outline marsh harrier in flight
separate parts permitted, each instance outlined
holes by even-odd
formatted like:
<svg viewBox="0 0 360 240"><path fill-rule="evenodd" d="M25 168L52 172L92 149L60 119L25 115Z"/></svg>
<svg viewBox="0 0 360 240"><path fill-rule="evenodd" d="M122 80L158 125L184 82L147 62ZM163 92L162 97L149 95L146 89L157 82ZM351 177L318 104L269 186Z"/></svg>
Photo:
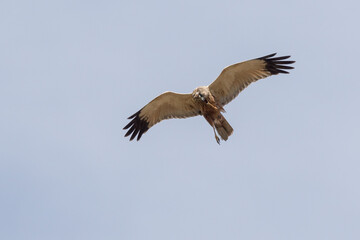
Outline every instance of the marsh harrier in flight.
<svg viewBox="0 0 360 240"><path fill-rule="evenodd" d="M220 140L216 133L220 135L221 139L226 141L233 132L233 129L221 113L225 111L223 107L231 101L244 89L251 83L263 78L281 73L288 74L286 70L294 68L288 65L296 62L286 60L291 56L274 57L276 53L266 56L232 65L225 68L214 82L207 86L202 86L197 88L190 94L182 94L171 92L165 92L154 99L140 110L127 119L133 119L123 128L128 130L124 137L131 135L130 140L133 140L137 135L137 140L155 124L165 119L176 118L184 118L202 115L212 127L214 131L216 141L220 144Z"/></svg>

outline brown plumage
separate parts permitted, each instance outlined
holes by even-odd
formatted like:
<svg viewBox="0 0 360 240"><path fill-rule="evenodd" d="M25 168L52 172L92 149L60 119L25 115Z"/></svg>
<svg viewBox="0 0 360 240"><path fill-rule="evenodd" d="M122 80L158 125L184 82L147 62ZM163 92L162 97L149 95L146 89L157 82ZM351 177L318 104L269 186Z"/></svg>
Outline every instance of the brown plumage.
<svg viewBox="0 0 360 240"><path fill-rule="evenodd" d="M221 113L224 112L223 106L232 100L245 88L251 83L263 78L281 73L289 73L285 70L294 69L290 65L296 61L284 61L291 56L275 57L276 53L263 57L235 64L225 68L214 82L207 86L197 88L190 94L181 94L170 92L166 92L158 96L136 113L129 117L130 123L123 128L128 130L124 137L130 136L131 141L137 136L137 141L150 128L157 123L165 119L176 118L185 118L199 115L203 115L204 117L213 128L216 141L220 144L220 140L216 133L217 132L223 140L227 140L229 136L233 133L233 129Z"/></svg>

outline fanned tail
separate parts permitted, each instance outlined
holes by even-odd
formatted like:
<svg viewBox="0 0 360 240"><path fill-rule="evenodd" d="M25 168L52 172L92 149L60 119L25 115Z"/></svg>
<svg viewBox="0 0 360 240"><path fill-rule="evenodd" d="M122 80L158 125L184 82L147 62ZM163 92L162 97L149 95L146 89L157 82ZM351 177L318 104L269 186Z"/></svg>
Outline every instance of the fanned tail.
<svg viewBox="0 0 360 240"><path fill-rule="evenodd" d="M233 133L233 129L229 123L227 121L222 114L219 113L218 117L217 118L214 122L216 130L222 139L226 141L231 134Z"/></svg>

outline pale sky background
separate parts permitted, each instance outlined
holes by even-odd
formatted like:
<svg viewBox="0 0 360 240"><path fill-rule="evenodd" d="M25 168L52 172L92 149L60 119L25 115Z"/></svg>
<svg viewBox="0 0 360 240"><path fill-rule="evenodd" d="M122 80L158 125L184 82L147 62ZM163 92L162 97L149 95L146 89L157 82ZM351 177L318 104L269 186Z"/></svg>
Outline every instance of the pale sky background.
<svg viewBox="0 0 360 240"><path fill-rule="evenodd" d="M359 77L360 35L359 1L193 1L13 1L0 2L0 239L52 240L61 239L181 240L186 239L271 239L275 240L304 239L360 239L360 81ZM150 129L139 142L129 142L122 129L128 122L127 118L163 91L190 92L198 86L210 84L227 65L274 53L291 56L297 61L291 74L274 76L252 84L227 106L225 116L234 129L234 134L219 146L215 142L212 129L202 117L180 120L167 120Z"/></svg>

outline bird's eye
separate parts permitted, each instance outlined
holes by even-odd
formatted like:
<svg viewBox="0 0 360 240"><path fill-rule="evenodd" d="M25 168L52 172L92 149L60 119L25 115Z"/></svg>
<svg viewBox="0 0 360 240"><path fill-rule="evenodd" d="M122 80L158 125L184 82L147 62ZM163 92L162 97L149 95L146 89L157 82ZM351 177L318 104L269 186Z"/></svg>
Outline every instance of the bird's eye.
<svg viewBox="0 0 360 240"><path fill-rule="evenodd" d="M199 94L199 95L202 99L203 95L200 93Z"/></svg>

